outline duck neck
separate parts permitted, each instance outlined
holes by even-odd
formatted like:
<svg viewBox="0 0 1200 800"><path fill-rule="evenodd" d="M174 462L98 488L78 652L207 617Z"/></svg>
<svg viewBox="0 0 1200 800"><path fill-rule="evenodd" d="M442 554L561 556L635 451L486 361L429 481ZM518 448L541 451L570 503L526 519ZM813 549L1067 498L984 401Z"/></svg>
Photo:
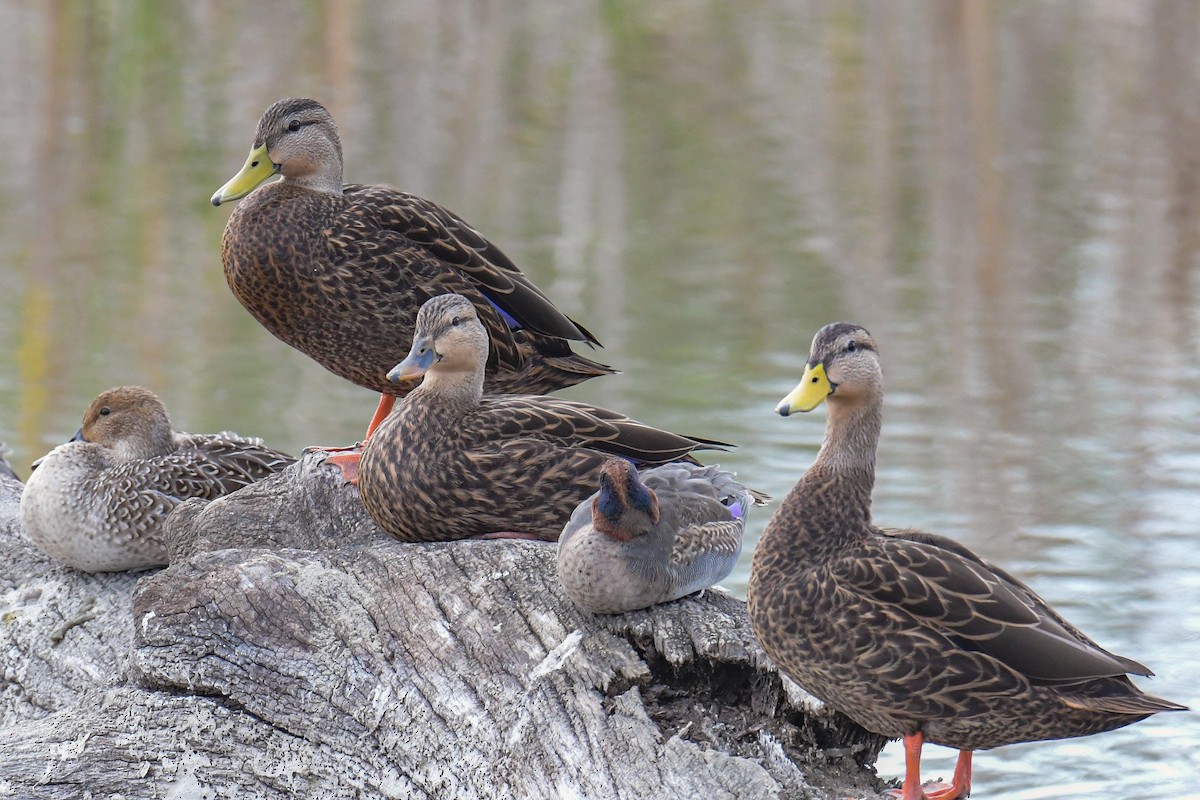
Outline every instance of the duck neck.
<svg viewBox="0 0 1200 800"><path fill-rule="evenodd" d="M843 478L852 478L853 482L864 487L867 494L867 506L869 514L869 499L875 478L876 456L882 421L882 405L880 397L870 397L846 403L832 400L828 403L828 415L824 440L812 469L826 475L833 474Z"/></svg>
<svg viewBox="0 0 1200 800"><path fill-rule="evenodd" d="M479 405L483 395L484 366L480 365L479 369L474 372L431 370L425 374L420 385L411 393L436 410L438 415L450 418L458 418Z"/></svg>
<svg viewBox="0 0 1200 800"><path fill-rule="evenodd" d="M292 186L321 193L339 196L343 194L342 175L342 166L339 160L335 163L317 164L315 170L296 176L284 176L283 182Z"/></svg>
<svg viewBox="0 0 1200 800"><path fill-rule="evenodd" d="M875 477L875 454L881 427L881 403L868 402L830 402L825 439L815 461L793 490L788 502L799 524L779 526L775 534L803 540L802 548L806 558L816 562L841 551L846 539L869 535L871 529L871 499Z"/></svg>
<svg viewBox="0 0 1200 800"><path fill-rule="evenodd" d="M179 446L179 439L168 426L156 426L142 435L127 437L112 444L109 448L110 455L113 461L122 463L138 461L165 456L174 452Z"/></svg>
<svg viewBox="0 0 1200 800"><path fill-rule="evenodd" d="M322 139L312 145L312 151L294 155L287 161L283 174L283 183L317 192L339 196L343 194L343 159L340 141L335 138Z"/></svg>

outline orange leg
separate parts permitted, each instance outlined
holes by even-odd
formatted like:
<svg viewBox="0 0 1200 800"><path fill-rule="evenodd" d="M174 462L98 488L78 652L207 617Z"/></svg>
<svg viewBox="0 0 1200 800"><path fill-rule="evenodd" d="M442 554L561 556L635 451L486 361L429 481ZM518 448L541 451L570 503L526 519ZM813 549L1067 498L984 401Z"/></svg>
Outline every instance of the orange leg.
<svg viewBox="0 0 1200 800"><path fill-rule="evenodd" d="M931 792L926 794L920 778L920 759L924 738L921 732L903 736L906 767L904 782L900 791L893 790L887 793L902 800L955 800L968 797L970 792L972 751L960 750L954 774L953 783L947 787L943 784L934 784L930 786Z"/></svg>
<svg viewBox="0 0 1200 800"><path fill-rule="evenodd" d="M393 409L397 398L393 395L386 394L382 394L377 408L364 437L364 444Z"/></svg>
<svg viewBox="0 0 1200 800"><path fill-rule="evenodd" d="M928 794L928 800L955 800L970 796L971 782L972 750L960 750L955 769L952 784L948 789Z"/></svg>
<svg viewBox="0 0 1200 800"><path fill-rule="evenodd" d="M905 753L906 772L901 795L902 800L926 800L920 778L920 759L924 739L922 733L917 733L903 736L903 742Z"/></svg>
<svg viewBox="0 0 1200 800"><path fill-rule="evenodd" d="M358 466L366 442L382 422L390 413L393 408L397 397L387 394L381 394L379 403L362 442L351 447L337 448L306 448L306 452L314 450L325 450L333 452L326 459L325 463L338 467L341 471L345 482L351 484L357 484Z"/></svg>

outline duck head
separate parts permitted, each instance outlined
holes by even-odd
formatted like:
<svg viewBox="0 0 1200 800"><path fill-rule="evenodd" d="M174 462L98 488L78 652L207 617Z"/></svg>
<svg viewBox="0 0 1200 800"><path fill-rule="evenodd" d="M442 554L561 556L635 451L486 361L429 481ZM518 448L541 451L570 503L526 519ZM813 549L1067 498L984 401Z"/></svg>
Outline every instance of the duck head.
<svg viewBox="0 0 1200 800"><path fill-rule="evenodd" d="M331 115L319 102L306 98L288 98L276 102L265 111L259 122L253 147L242 169L212 196L211 201L214 206L244 197L274 175L283 175L283 180L318 191L341 195L343 159L339 134Z"/></svg>
<svg viewBox="0 0 1200 800"><path fill-rule="evenodd" d="M447 294L430 298L419 310L415 326L413 343L408 356L388 372L388 379L393 382L411 381L425 376L425 382L455 375L478 379L480 393L489 347L489 337L470 300L459 294Z"/></svg>
<svg viewBox="0 0 1200 800"><path fill-rule="evenodd" d="M633 464L625 459L611 459L603 465L600 475L600 488L592 504L593 525L596 530L620 541L627 542L636 536L645 534L659 521L660 515L657 495L642 483Z"/></svg>
<svg viewBox="0 0 1200 800"><path fill-rule="evenodd" d="M796 411L803 412L811 411L826 401L843 405L858 405L882 392L882 376L877 346L869 333L861 326L846 322L838 322L824 326L814 337L803 376L798 386L777 405L776 412L782 416L787 416Z"/></svg>
<svg viewBox="0 0 1200 800"><path fill-rule="evenodd" d="M107 390L96 397L85 412L81 426L71 441L79 441L97 444L108 449L116 461L128 461L165 455L176 449L170 421L165 407L157 396L148 390L137 386L125 386Z"/></svg>

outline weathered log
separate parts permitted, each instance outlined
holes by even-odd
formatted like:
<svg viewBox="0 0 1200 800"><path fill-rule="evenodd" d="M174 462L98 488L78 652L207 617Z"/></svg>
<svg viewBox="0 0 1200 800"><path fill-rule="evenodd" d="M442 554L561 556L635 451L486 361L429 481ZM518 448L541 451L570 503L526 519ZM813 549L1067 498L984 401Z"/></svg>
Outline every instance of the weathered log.
<svg viewBox="0 0 1200 800"><path fill-rule="evenodd" d="M719 590L633 614L603 617L577 611L556 581L553 546L535 542L473 541L425 545L400 544L379 532L335 472L310 455L283 473L209 504L191 500L167 523L173 565L157 573L89 575L53 565L22 539L16 515L20 483L0 475L0 535L7 557L0 567L0 797L252 797L610 798L626 797L832 798L875 796L876 782L867 768L883 743L780 679L750 634L743 603Z"/></svg>
<svg viewBox="0 0 1200 800"><path fill-rule="evenodd" d="M0 442L0 477L6 477L16 479L18 478L15 471L6 459L5 446L3 442Z"/></svg>

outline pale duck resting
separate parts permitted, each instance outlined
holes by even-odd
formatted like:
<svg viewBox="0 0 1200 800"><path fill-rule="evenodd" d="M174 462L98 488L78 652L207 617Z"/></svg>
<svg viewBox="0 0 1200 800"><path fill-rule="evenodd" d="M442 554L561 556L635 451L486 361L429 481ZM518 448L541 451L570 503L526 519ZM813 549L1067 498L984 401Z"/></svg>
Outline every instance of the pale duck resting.
<svg viewBox="0 0 1200 800"><path fill-rule="evenodd" d="M72 439L37 461L20 500L20 516L27 536L51 558L86 572L124 571L166 565L168 560L161 527L171 510L190 497L213 499L259 480L292 463L292 457L265 447L260 440L230 433L190 434L173 431L164 405L155 394L138 386L110 388L95 398L84 415L82 426Z"/></svg>

